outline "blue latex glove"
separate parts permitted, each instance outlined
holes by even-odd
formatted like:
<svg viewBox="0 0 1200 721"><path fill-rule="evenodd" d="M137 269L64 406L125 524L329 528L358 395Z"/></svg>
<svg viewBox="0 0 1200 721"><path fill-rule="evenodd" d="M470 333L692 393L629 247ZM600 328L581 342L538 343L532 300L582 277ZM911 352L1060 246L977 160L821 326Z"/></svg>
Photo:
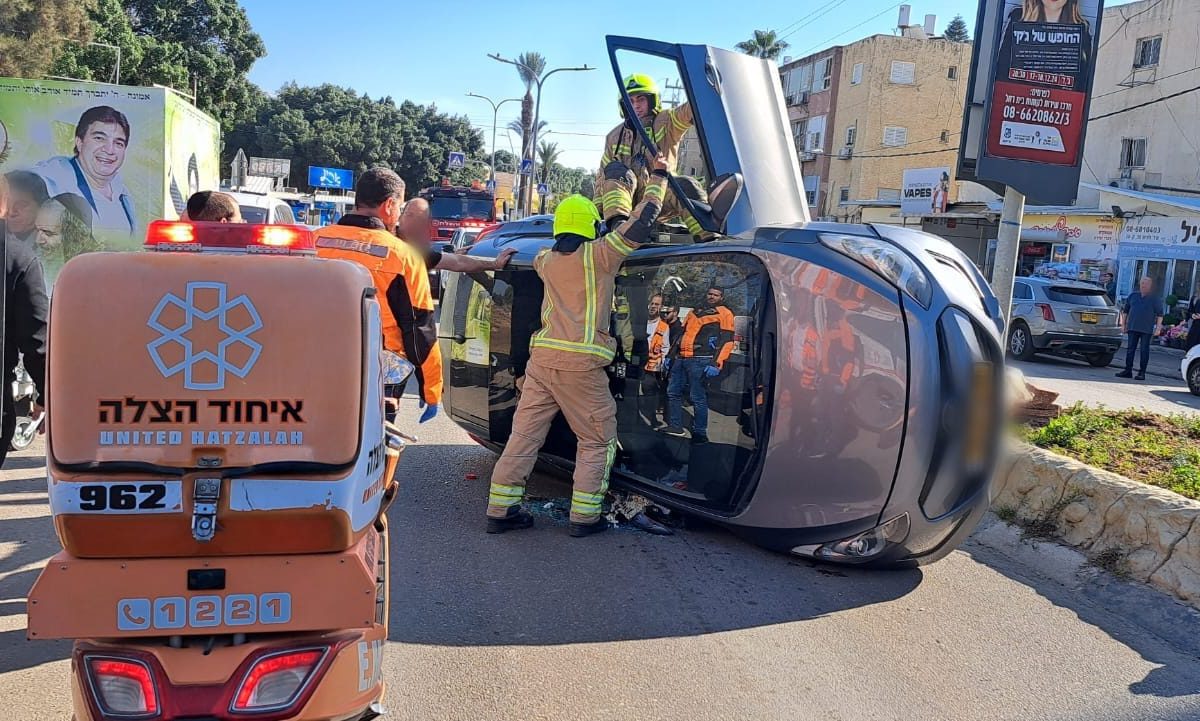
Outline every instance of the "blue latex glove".
<svg viewBox="0 0 1200 721"><path fill-rule="evenodd" d="M424 410L419 419L419 423L423 424L437 416L440 409L439 404L431 404L427 405L422 399L419 403L419 407L424 409Z"/></svg>
<svg viewBox="0 0 1200 721"><path fill-rule="evenodd" d="M720 368L715 365L710 365L705 368L704 372L706 377L711 378L715 377L721 373Z"/></svg>
<svg viewBox="0 0 1200 721"><path fill-rule="evenodd" d="M708 346L710 350L716 350L717 346L717 342L718 340L716 336L710 336L708 340Z"/></svg>
<svg viewBox="0 0 1200 721"><path fill-rule="evenodd" d="M664 357L661 364L661 369L663 373L668 373L670 369L673 360L669 357Z"/></svg>

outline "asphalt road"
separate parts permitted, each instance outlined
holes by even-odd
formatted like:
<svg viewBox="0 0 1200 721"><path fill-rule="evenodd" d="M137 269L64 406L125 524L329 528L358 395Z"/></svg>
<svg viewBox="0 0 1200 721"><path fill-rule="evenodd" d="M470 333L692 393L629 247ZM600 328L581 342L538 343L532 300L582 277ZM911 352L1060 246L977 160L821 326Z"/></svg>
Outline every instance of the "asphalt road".
<svg viewBox="0 0 1200 721"><path fill-rule="evenodd" d="M1094 368L1083 362L1050 356L1039 356L1036 360L1028 362L1009 361L1012 366L1019 368L1034 385L1061 393L1058 403L1066 407L1077 402L1119 410L1141 408L1162 414L1181 413L1200 413L1200 397L1191 394L1179 373L1176 361L1174 378L1151 375L1144 381L1116 378L1116 368Z"/></svg>
<svg viewBox="0 0 1200 721"><path fill-rule="evenodd" d="M690 528L668 539L623 529L589 539L570 539L563 522L542 516L534 530L497 537L483 534L482 515L492 457L442 418L420 429L423 440L401 460L402 492L391 512L393 602L386 674L395 719L510 719L671 720L779 719L1014 720L1047 719L1180 721L1200 718L1200 615L1146 588L1109 578L1060 547L1022 542L1011 528L993 520L960 550L932 567L886 574L829 568L757 549L714 527ZM58 549L47 513L41 461L32 452L9 461L0 484L0 718L27 721L68 718L66 643L24 641L24 597L44 559ZM564 496L565 485L539 477L532 491L543 496Z"/></svg>

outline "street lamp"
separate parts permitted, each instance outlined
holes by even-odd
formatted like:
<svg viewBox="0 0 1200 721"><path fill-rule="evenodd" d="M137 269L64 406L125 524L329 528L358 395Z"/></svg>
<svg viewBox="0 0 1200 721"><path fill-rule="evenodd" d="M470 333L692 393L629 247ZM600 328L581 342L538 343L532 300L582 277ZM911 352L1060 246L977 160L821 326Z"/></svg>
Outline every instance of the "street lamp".
<svg viewBox="0 0 1200 721"><path fill-rule="evenodd" d="M536 179L538 126L540 119L540 102L543 84L547 78L558 72L569 71L588 71L596 69L586 65L579 67L562 67L553 69L537 77L533 70L521 62L504 58L497 54L489 54L489 57L500 62L507 63L526 70L530 75L534 76L537 87L537 94L535 102L535 112L533 120L532 134L530 140L530 147L532 166L531 178ZM524 210L528 213L532 204L532 193L527 193L529 199Z"/></svg>
<svg viewBox="0 0 1200 721"><path fill-rule="evenodd" d="M495 182L496 148L496 142L498 115L498 111L501 106L508 102L519 102L521 98L513 98L505 99L497 103L487 96L476 94L468 91L467 96L483 99L488 102L493 108L494 113L493 120L493 126L491 164L491 171L490 178L493 183Z"/></svg>

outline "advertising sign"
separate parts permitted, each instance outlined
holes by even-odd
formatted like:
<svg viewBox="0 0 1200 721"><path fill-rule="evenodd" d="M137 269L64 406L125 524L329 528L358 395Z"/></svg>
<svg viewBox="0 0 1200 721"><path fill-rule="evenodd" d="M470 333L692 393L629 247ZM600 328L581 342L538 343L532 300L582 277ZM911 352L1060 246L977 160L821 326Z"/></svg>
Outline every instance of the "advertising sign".
<svg viewBox="0 0 1200 721"><path fill-rule="evenodd" d="M905 216L919 216L946 212L951 179L949 167L935 168L905 169L903 175L901 197L901 213Z"/></svg>
<svg viewBox="0 0 1200 721"><path fill-rule="evenodd" d="M253 176L277 178L287 178L290 174L290 159L279 158L249 157L248 174Z"/></svg>
<svg viewBox="0 0 1200 721"><path fill-rule="evenodd" d="M1111 246L1114 251L1120 235L1120 221L1110 216L1072 215L1061 214L1057 215L1045 215L1025 214L1022 223L1022 233L1024 237L1031 230L1035 235L1061 232L1064 239L1074 244L1098 244Z"/></svg>
<svg viewBox="0 0 1200 721"><path fill-rule="evenodd" d="M1007 184L1042 204L1072 204L1076 198L1103 4L1102 0L982 0L977 25L968 98L969 103L960 149L959 178L976 180L1001 193Z"/></svg>
<svg viewBox="0 0 1200 721"><path fill-rule="evenodd" d="M167 89L132 87L82 82L0 78L0 134L7 138L6 152L0 152L0 171L6 174L16 202L10 204L8 235L35 244L41 254L49 286L66 260L91 250L140 250L145 229L152 220L178 218L191 192L218 187L219 130L215 121Z"/></svg>
<svg viewBox="0 0 1200 721"><path fill-rule="evenodd" d="M353 190L353 172L347 169L332 168L309 166L308 173L308 183L310 187L319 188L331 188L349 190Z"/></svg>
<svg viewBox="0 0 1200 721"><path fill-rule="evenodd" d="M1128 220L1122 232L1119 247L1119 258L1166 258L1200 260L1200 217L1144 217L1136 220Z"/></svg>

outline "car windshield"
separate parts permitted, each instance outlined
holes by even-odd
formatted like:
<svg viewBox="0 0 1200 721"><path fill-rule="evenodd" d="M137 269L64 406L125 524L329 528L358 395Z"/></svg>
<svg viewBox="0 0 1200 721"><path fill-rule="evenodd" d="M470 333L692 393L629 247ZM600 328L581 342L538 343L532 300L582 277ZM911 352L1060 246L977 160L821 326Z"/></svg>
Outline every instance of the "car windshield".
<svg viewBox="0 0 1200 721"><path fill-rule="evenodd" d="M243 219L246 223L255 224L265 224L267 221L267 209L253 206L240 205L239 207Z"/></svg>
<svg viewBox="0 0 1200 721"><path fill-rule="evenodd" d="M1108 307L1112 305L1103 289L1098 288L1092 289L1061 286L1051 286L1046 289L1047 298L1053 302L1096 307Z"/></svg>
<svg viewBox="0 0 1200 721"><path fill-rule="evenodd" d="M491 219L492 203L487 199L473 199L458 197L433 197L430 204L432 218L439 220L453 220L472 219L487 220Z"/></svg>

